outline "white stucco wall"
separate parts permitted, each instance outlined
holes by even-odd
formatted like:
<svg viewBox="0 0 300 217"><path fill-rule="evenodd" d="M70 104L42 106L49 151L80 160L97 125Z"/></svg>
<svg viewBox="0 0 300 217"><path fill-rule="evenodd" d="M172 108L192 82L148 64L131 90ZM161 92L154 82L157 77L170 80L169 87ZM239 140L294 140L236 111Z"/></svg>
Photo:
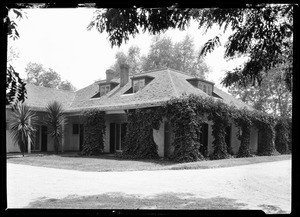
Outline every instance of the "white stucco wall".
<svg viewBox="0 0 300 217"><path fill-rule="evenodd" d="M6 151L9 152L20 152L20 150L18 146L19 145L14 145L13 140L10 134L10 131L8 130L6 130Z"/></svg>

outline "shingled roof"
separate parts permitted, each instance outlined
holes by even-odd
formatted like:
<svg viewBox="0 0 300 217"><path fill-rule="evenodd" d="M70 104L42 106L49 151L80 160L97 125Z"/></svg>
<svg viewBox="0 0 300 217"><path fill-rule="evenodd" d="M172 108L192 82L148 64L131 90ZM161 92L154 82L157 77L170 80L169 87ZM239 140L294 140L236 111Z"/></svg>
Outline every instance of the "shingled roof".
<svg viewBox="0 0 300 217"><path fill-rule="evenodd" d="M76 94L75 92L53 88L52 88L37 86L33 84L27 83L26 86L27 94L27 98L25 99L25 103L29 106L38 110L45 110L46 106L50 103L56 100L57 101L61 103L64 109L69 109L72 102L73 101Z"/></svg>
<svg viewBox="0 0 300 217"><path fill-rule="evenodd" d="M118 85L105 95L97 98L91 98L99 92L99 87L97 82L75 92L70 91L66 91L50 88L39 87L31 84L27 84L27 88L28 98L25 102L30 106L43 109L51 101L56 100L62 103L67 113L80 112L86 109L95 108L106 111L111 110L115 110L141 108L159 106L173 97L179 97L184 94L194 94L206 97L211 97L201 90L190 84L186 79L193 78L193 77L180 71L166 68L157 70L147 71L138 75L145 75L153 77L152 81L136 93L126 94L124 93L132 87L131 78L125 86L121 87ZM233 105L239 108L247 107L250 111L254 109L252 107L219 89L214 87L213 95L222 100L229 105ZM116 78L111 81L120 83L120 78Z"/></svg>

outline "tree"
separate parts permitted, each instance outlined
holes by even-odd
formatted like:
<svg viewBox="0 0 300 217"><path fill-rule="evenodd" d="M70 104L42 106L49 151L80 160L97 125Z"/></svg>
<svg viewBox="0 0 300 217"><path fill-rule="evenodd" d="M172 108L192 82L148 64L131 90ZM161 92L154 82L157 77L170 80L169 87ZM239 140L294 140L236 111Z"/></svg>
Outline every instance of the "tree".
<svg viewBox="0 0 300 217"><path fill-rule="evenodd" d="M150 50L147 56L143 58L143 61L142 66L144 70L150 70L165 67L171 67L171 65L173 61L173 43L170 37L162 37L159 35L152 37L152 42L150 46Z"/></svg>
<svg viewBox="0 0 300 217"><path fill-rule="evenodd" d="M26 82L34 84L38 86L41 85L41 77L40 79L41 74L45 72L45 70L42 64L29 62L26 67L25 70L27 77Z"/></svg>
<svg viewBox="0 0 300 217"><path fill-rule="evenodd" d="M52 69L50 67L47 71L42 64L29 62L25 69L26 74L27 72L27 77L26 82L34 84L38 86L40 86L52 88L56 88L66 90L74 91L77 89L68 81L61 81L61 78L59 74Z"/></svg>
<svg viewBox="0 0 300 217"><path fill-rule="evenodd" d="M188 35L181 41L177 43L173 43L170 37L163 36L157 35L152 38L152 44L151 42L149 53L146 55L140 56L140 48L136 46L131 46L126 54L122 51L116 52L116 61L111 68L116 72L115 77L119 77L120 70L119 65L125 63L130 66L130 74L136 74L140 72L140 70L146 71L165 67L169 67L174 69L183 71L192 74L190 75L198 76L204 78L205 72L207 72L208 68L202 59L199 59L194 47L194 42L192 37Z"/></svg>
<svg viewBox="0 0 300 217"><path fill-rule="evenodd" d="M61 78L59 74L52 69L50 67L49 71L46 71L40 75L40 79L41 83L40 86L52 88L54 88L58 87L61 82Z"/></svg>
<svg viewBox="0 0 300 217"><path fill-rule="evenodd" d="M59 89L71 91L76 91L76 89L70 82L66 80L67 81L61 81L61 82L58 87Z"/></svg>
<svg viewBox="0 0 300 217"><path fill-rule="evenodd" d="M186 35L182 41L175 43L172 42L171 38L167 37L162 37L159 35L153 37L151 47L150 45L150 50L147 56L143 57L142 66L143 70L150 70L165 67L169 67L178 70L186 72L192 75L204 78L205 77L205 73L209 70L205 63L204 63L203 59L199 59L196 51L195 51L193 38L189 35Z"/></svg>
<svg viewBox="0 0 300 217"><path fill-rule="evenodd" d="M240 85L235 84L227 90L233 95L250 105L251 105L256 109L264 112L271 113L276 116L285 117L292 117L292 95L290 91L286 87L283 82L284 76L283 67L280 68L272 69L273 71L266 74L259 87L254 87L249 85L245 87Z"/></svg>
<svg viewBox="0 0 300 217"><path fill-rule="evenodd" d="M26 90L25 85L26 85L19 76L19 73L16 72L14 68L11 64L9 57L8 60L8 66L6 70L6 105L11 105L16 108L18 102L24 102L24 101L26 97ZM15 9L10 10L10 16L8 13L8 9L6 8L4 12L6 14L4 20L4 30L7 30L8 37L13 39L14 40L18 38L19 34L16 27L17 26L16 21L19 17L19 19L23 18L23 13L21 10Z"/></svg>
<svg viewBox="0 0 300 217"><path fill-rule="evenodd" d="M140 48L136 46L130 46L126 55L123 51L118 51L115 56L116 60L116 61L111 67L116 73L115 72L115 77L119 77L120 73L120 65L123 64L127 64L130 66L129 73L133 75L139 73L140 69L141 69L140 56Z"/></svg>
<svg viewBox="0 0 300 217"><path fill-rule="evenodd" d="M13 65L13 62L17 59L19 58L19 54L18 50L14 47L13 46L9 46L8 48L7 61L8 65Z"/></svg>
<svg viewBox="0 0 300 217"><path fill-rule="evenodd" d="M193 39L190 35L186 35L184 39L183 40L179 42L174 44L174 63L173 67L178 70L184 71L189 73L192 75L204 78L206 73L210 70L209 69L202 58L198 58L199 54L199 52L195 51L195 47Z"/></svg>
<svg viewBox="0 0 300 217"><path fill-rule="evenodd" d="M230 28L233 32L229 37L226 46L225 58L233 58L242 55L247 55L249 58L244 67L239 70L235 70L227 74L223 81L224 86L229 86L235 83L239 83L256 85L260 85L262 79L262 72L266 71L280 64L292 60L292 58L285 58L291 56L292 44L288 41L292 41L293 31L293 5L286 5L263 4L259 5L253 5L242 8L221 8L199 9L192 9L178 8L174 6L162 8L130 8L126 9L116 8L111 8L102 10L98 10L95 16L88 26L88 30L95 28L101 33L105 31L109 34L109 39L112 46L119 46L125 41L129 41L129 35L135 36L141 31L148 31L153 34L161 33L171 28L177 28L183 30L188 26L191 20L195 20L199 23L199 27L207 30L216 25L225 31ZM220 44L219 36L217 36L207 42L201 51L201 55L207 54ZM285 71L284 77L287 87L291 92L292 84L292 68L288 67Z"/></svg>
<svg viewBox="0 0 300 217"><path fill-rule="evenodd" d="M18 145L24 157L24 155L28 143L28 139L29 137L33 143L34 139L34 135L35 131L34 125L35 125L37 121L37 117L34 112L29 109L25 104L18 103L16 107L13 111L11 117L9 126L10 130L14 143Z"/></svg>
<svg viewBox="0 0 300 217"><path fill-rule="evenodd" d="M64 111L62 106L59 102L55 101L53 102L48 104L46 108L47 112L46 114L45 123L48 127L48 133L52 138L54 141L54 146L56 154L58 154L60 144L60 140L63 134L63 126L66 122L66 119L64 115Z"/></svg>

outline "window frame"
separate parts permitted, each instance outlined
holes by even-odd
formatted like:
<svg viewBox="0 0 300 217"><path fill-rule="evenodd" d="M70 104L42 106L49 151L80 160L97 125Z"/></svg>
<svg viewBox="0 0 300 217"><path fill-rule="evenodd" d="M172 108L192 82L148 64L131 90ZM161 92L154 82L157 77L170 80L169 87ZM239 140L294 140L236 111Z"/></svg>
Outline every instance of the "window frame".
<svg viewBox="0 0 300 217"><path fill-rule="evenodd" d="M110 93L110 85L109 84L107 85L101 85L100 88L99 92L100 90L100 97L107 94L109 91Z"/></svg>

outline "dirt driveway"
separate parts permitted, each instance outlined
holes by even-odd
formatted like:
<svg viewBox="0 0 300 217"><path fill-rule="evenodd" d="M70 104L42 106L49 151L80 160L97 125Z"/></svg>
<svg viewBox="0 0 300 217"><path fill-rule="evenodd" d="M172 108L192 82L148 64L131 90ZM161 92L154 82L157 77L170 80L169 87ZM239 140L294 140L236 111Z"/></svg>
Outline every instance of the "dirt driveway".
<svg viewBox="0 0 300 217"><path fill-rule="evenodd" d="M113 172L86 172L21 165L8 163L7 166L7 186L8 208L19 208L28 206L29 203L36 201L42 198L50 198L61 199L71 195L85 196L117 192L128 194L135 194L142 198L149 197L164 193L187 193L199 198L213 198L218 197L234 199L238 202L246 205L242 209L262 209L268 213L270 207L284 211L290 213L291 211L291 160L280 161L224 168L189 170L169 170L147 171Z"/></svg>

